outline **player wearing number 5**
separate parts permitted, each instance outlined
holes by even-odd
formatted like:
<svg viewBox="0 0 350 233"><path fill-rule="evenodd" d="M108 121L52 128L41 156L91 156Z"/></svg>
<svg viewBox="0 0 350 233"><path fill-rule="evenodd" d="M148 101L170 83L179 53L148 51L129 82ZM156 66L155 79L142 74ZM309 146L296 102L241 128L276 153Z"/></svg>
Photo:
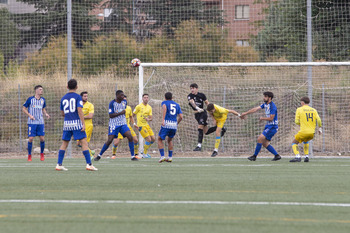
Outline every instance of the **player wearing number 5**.
<svg viewBox="0 0 350 233"><path fill-rule="evenodd" d="M309 150L309 141L313 139L316 127L316 123L320 128L318 129L319 133L322 133L322 123L317 111L317 110L309 106L310 100L308 97L302 97L300 100L302 106L297 109L295 117L295 123L300 126L300 131L296 134L292 144L293 151L296 156L294 159L290 160L290 162L301 162L301 158L299 154L298 145L299 143L303 142L304 146L304 153L305 157L304 162L309 162L309 156L308 158Z"/></svg>
<svg viewBox="0 0 350 233"><path fill-rule="evenodd" d="M80 95L76 93L78 87L76 79L72 79L68 81L68 86L69 92L62 97L60 106L61 114L64 118L63 132L62 139L62 144L59 151L58 158L58 162L55 170L62 171L69 170L62 166L65 153L72 136L74 137L74 140L80 140L83 154L87 163L86 170L94 171L99 170L92 165L91 160L88 144L86 138L84 117L83 108L83 103L82 99Z"/></svg>
<svg viewBox="0 0 350 233"><path fill-rule="evenodd" d="M165 101L162 102L162 121L161 128L158 135L158 148L161 156L159 162L160 163L164 162L164 161L168 162L172 162L173 144L172 140L176 133L178 124L180 123L183 118L183 115L180 107L177 103L172 100L172 93L168 92L166 93L165 94ZM165 159L164 154L164 146L163 141L167 136L168 138L168 157L169 158Z"/></svg>

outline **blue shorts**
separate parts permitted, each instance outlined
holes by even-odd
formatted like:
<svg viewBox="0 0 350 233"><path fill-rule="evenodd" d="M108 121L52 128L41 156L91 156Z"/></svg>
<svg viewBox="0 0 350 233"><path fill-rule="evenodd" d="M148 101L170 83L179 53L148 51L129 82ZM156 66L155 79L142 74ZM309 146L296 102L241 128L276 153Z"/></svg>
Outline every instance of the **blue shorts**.
<svg viewBox="0 0 350 233"><path fill-rule="evenodd" d="M45 131L44 124L28 124L28 137L43 136L45 135Z"/></svg>
<svg viewBox="0 0 350 233"><path fill-rule="evenodd" d="M277 133L278 129L278 127L271 127L265 126L265 128L262 134L265 136L268 141L271 141L272 137Z"/></svg>
<svg viewBox="0 0 350 233"><path fill-rule="evenodd" d="M109 128L108 135L114 135L115 138L117 138L119 133L124 136L124 134L128 131L130 131L129 127L125 124L125 125L110 127Z"/></svg>
<svg viewBox="0 0 350 233"><path fill-rule="evenodd" d="M73 134L74 140L80 140L87 137L85 131L77 130L73 130L71 131L63 131L62 140L66 141L70 141Z"/></svg>
<svg viewBox="0 0 350 233"><path fill-rule="evenodd" d="M165 140L166 136L170 137L168 138L173 138L175 135L177 130L175 129L169 129L161 127L161 128L158 135L159 135L159 137L163 140Z"/></svg>

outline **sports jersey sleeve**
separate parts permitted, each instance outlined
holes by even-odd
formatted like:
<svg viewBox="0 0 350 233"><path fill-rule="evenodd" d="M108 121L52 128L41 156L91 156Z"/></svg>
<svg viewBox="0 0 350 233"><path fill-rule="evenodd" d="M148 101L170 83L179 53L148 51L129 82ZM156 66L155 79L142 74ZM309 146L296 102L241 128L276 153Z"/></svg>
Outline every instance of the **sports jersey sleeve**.
<svg viewBox="0 0 350 233"><path fill-rule="evenodd" d="M319 116L317 110L316 112L316 120L319 127L322 127L322 122L320 117Z"/></svg>
<svg viewBox="0 0 350 233"><path fill-rule="evenodd" d="M300 109L298 108L295 115L295 124L300 125Z"/></svg>
<svg viewBox="0 0 350 233"><path fill-rule="evenodd" d="M150 116L152 116L152 107L150 107L149 117Z"/></svg>
<svg viewBox="0 0 350 233"><path fill-rule="evenodd" d="M139 111L139 106L136 106L133 112L133 114L137 114Z"/></svg>
<svg viewBox="0 0 350 233"><path fill-rule="evenodd" d="M109 104L109 114L113 114L114 113L114 109L113 102L112 100Z"/></svg>
<svg viewBox="0 0 350 233"><path fill-rule="evenodd" d="M261 104L260 107L262 109L264 109L264 104Z"/></svg>
<svg viewBox="0 0 350 233"><path fill-rule="evenodd" d="M63 103L61 102L63 102L61 98L60 105L60 110L63 111Z"/></svg>
<svg viewBox="0 0 350 233"><path fill-rule="evenodd" d="M23 105L24 107L28 108L30 106L31 100L30 102L31 98L30 96Z"/></svg>
<svg viewBox="0 0 350 233"><path fill-rule="evenodd" d="M180 105L177 105L177 109L178 107L177 112L178 114L182 114L182 111Z"/></svg>
<svg viewBox="0 0 350 233"><path fill-rule="evenodd" d="M226 109L220 106L215 105L215 107L218 112L218 113L223 114L228 114L228 109Z"/></svg>
<svg viewBox="0 0 350 233"><path fill-rule="evenodd" d="M207 100L207 96L206 98L205 94L201 94L204 95L202 97L204 102L205 101Z"/></svg>
<svg viewBox="0 0 350 233"><path fill-rule="evenodd" d="M277 113L277 109L276 105L272 104L271 103L270 115L276 115Z"/></svg>
<svg viewBox="0 0 350 233"><path fill-rule="evenodd" d="M89 113L94 113L94 105L92 104L90 104L89 111Z"/></svg>
<svg viewBox="0 0 350 233"><path fill-rule="evenodd" d="M187 97L188 99L188 101L194 98L192 96L190 93Z"/></svg>
<svg viewBox="0 0 350 233"><path fill-rule="evenodd" d="M76 99L77 104L76 102L77 106L78 107L84 108L83 107L83 103L82 99L80 95L78 95Z"/></svg>
<svg viewBox="0 0 350 233"><path fill-rule="evenodd" d="M43 97L44 101L43 108L47 107L46 106L46 99L44 98Z"/></svg>

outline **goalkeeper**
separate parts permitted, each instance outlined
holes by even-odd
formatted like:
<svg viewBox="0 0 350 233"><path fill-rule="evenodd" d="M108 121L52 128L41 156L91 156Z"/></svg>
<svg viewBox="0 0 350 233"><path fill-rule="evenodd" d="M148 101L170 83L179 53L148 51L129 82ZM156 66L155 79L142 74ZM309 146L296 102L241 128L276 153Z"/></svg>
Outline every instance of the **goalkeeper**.
<svg viewBox="0 0 350 233"><path fill-rule="evenodd" d="M313 139L316 127L316 123L320 127L318 130L321 135L322 131L322 123L317 111L317 110L309 106L310 100L308 97L302 97L300 100L302 106L297 109L295 117L295 124L300 125L300 129L293 140L292 145L293 151L296 157L289 162L301 162L301 158L299 154L298 143L303 142L304 153L305 157L304 162L309 162L309 141Z"/></svg>
<svg viewBox="0 0 350 233"><path fill-rule="evenodd" d="M198 92L198 84L194 83L190 85L190 87L191 93L189 94L187 98L188 98L189 104L194 111L195 115L195 119L197 120L198 124L198 144L194 150L192 151L201 151L202 144L203 140L203 136L205 132L206 133L208 129L207 124L208 126L207 120L208 116L206 111L204 109L204 104L208 105L210 103L209 102L206 97L205 94Z"/></svg>
<svg viewBox="0 0 350 233"><path fill-rule="evenodd" d="M212 157L218 156L217 155L220 142L223 135L222 130L225 122L227 118L228 113L231 113L239 117L241 116L239 113L233 110L229 110L227 109L211 103L207 105L207 110L213 118L216 124L216 126L209 128L208 132L205 134L207 135L215 131L216 136L215 147L215 148L211 156Z"/></svg>

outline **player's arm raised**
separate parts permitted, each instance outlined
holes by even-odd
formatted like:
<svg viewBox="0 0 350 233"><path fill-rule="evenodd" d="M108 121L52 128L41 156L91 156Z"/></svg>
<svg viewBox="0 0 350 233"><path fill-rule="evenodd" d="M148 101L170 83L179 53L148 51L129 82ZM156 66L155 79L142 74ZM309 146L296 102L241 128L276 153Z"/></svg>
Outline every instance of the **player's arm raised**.
<svg viewBox="0 0 350 233"><path fill-rule="evenodd" d="M228 112L233 114L239 117L242 115L234 110L228 110Z"/></svg>
<svg viewBox="0 0 350 233"><path fill-rule="evenodd" d="M261 107L259 106L254 108L253 108L249 110L248 111L241 114L241 119L243 119L246 115L254 113L261 109Z"/></svg>

